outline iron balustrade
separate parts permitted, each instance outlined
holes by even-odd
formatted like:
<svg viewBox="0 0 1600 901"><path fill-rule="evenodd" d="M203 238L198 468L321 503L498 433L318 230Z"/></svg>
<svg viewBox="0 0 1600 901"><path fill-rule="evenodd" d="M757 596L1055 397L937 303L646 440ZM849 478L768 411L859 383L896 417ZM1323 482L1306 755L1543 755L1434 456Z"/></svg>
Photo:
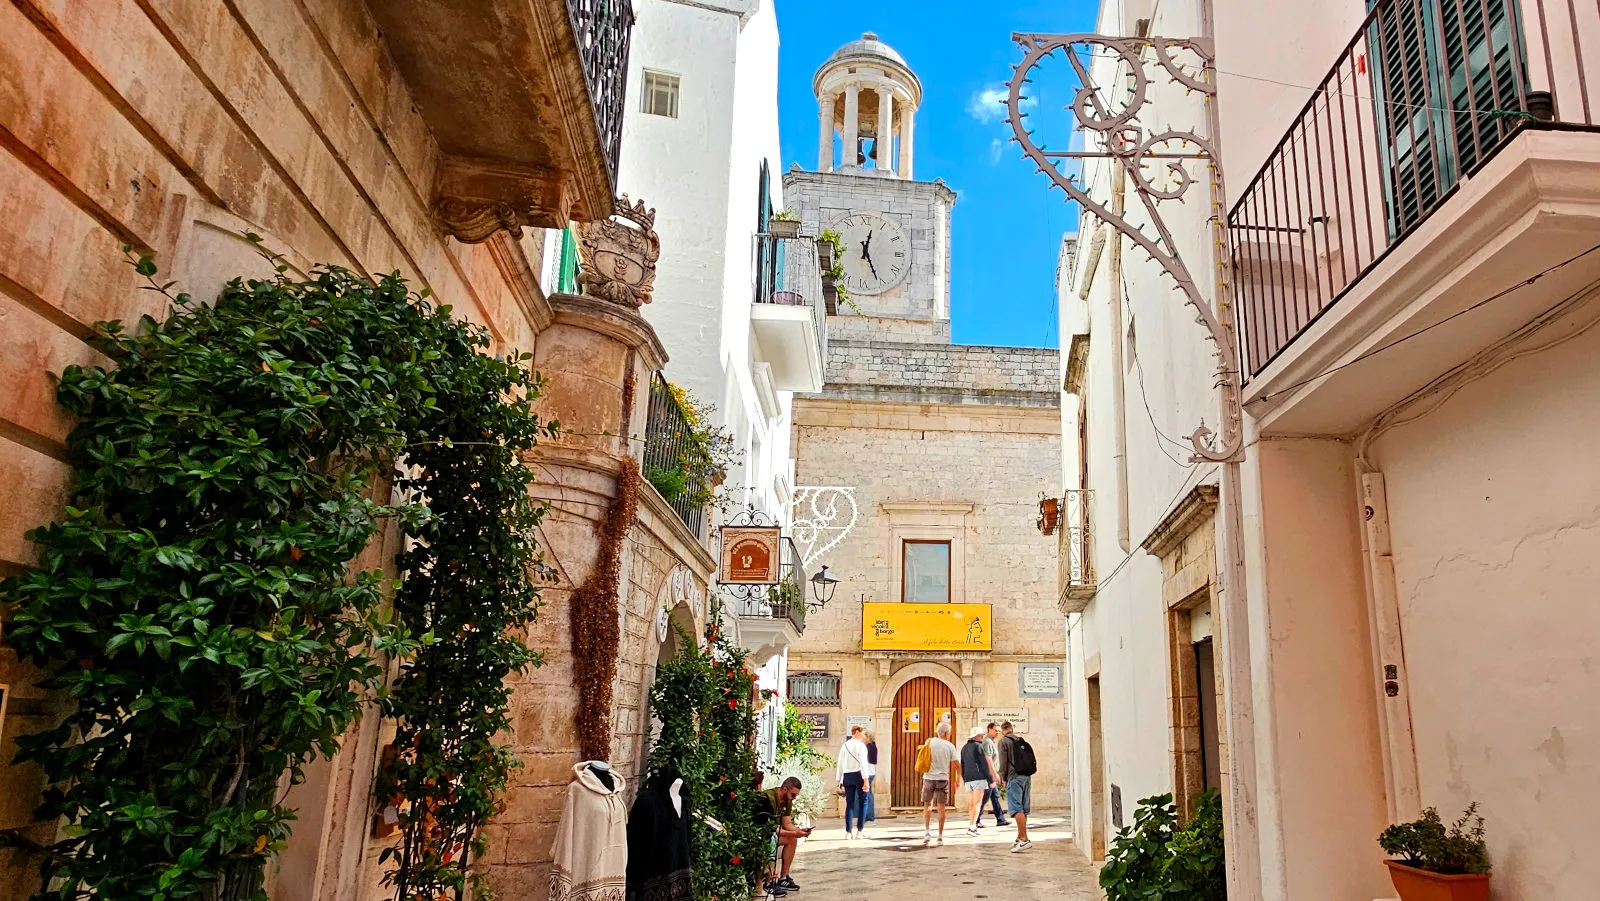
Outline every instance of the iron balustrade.
<svg viewBox="0 0 1600 901"><path fill-rule="evenodd" d="M763 619L788 619L799 634L804 632L806 619L808 582L802 556L791 538L783 537L782 545L781 582L774 586L750 586L757 589L738 601L737 614L743 617Z"/></svg>
<svg viewBox="0 0 1600 901"><path fill-rule="evenodd" d="M1093 489L1067 489L1058 531L1061 605L1067 612L1079 612L1095 594L1097 583L1093 557Z"/></svg>
<svg viewBox="0 0 1600 901"><path fill-rule="evenodd" d="M695 480L689 463L703 452L694 443L693 428L674 391L660 372L652 378L642 465L647 479L654 473L682 473L684 483L681 489L663 497L693 534L700 538L705 516L705 505L695 503L694 498L709 486Z"/></svg>
<svg viewBox="0 0 1600 901"><path fill-rule="evenodd" d="M589 93L612 181L616 184L619 162L631 33L635 17L631 0L568 0L568 8L584 69Z"/></svg>
<svg viewBox="0 0 1600 901"><path fill-rule="evenodd" d="M1552 118L1572 125L1595 125L1588 76L1600 77L1600 46L1584 47L1572 4L1558 0L1378 0L1233 208L1229 220L1244 373L1255 376L1447 200L1456 188L1521 129Z"/></svg>
<svg viewBox="0 0 1600 901"><path fill-rule="evenodd" d="M756 234L754 242L754 263L755 281L753 301L758 304L772 304L808 308L813 319L823 359L827 359L826 320L828 313L824 297L818 239L806 236L784 237L768 234Z"/></svg>

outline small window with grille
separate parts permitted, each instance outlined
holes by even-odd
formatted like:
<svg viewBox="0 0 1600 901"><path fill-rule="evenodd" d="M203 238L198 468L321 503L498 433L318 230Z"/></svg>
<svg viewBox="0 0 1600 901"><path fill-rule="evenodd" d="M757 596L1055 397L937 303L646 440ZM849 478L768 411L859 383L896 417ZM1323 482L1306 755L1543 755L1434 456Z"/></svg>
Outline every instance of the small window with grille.
<svg viewBox="0 0 1600 901"><path fill-rule="evenodd" d="M797 706L839 706L841 676L837 673L815 672L790 673L788 680L788 701Z"/></svg>
<svg viewBox="0 0 1600 901"><path fill-rule="evenodd" d="M678 117L680 85L680 77L677 75L649 70L645 70L643 90L643 113L674 118Z"/></svg>

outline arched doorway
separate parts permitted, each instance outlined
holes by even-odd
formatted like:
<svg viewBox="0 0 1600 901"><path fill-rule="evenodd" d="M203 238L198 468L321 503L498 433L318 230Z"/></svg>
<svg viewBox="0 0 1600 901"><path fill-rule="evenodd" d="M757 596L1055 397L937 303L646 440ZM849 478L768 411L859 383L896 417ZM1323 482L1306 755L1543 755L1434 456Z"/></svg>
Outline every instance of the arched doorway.
<svg viewBox="0 0 1600 901"><path fill-rule="evenodd" d="M928 676L919 676L909 680L897 690L894 701L894 718L890 727L894 729L891 798L893 807L921 807L921 775L914 770L918 747L935 733L936 725L942 715L949 719L952 740L957 726L954 719L956 706L953 690L940 679Z"/></svg>

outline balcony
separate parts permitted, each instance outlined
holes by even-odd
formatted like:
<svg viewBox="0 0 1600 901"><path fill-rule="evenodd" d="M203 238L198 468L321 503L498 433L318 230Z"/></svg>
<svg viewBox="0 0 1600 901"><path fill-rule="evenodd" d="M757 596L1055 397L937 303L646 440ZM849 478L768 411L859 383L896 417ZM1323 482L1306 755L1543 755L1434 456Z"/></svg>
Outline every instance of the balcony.
<svg viewBox="0 0 1600 901"><path fill-rule="evenodd" d="M741 643L751 654L755 665L759 665L795 643L804 632L807 607L807 577L801 557L792 539L783 538L782 582L774 586L748 586L749 595L735 600L733 606L738 617Z"/></svg>
<svg viewBox="0 0 1600 901"><path fill-rule="evenodd" d="M386 0L368 4L398 69L442 153L431 200L435 216L449 233L466 242L482 241L503 228L516 233L524 226L560 228L570 221L593 221L610 215L613 209L630 35L634 17L630 0Z"/></svg>
<svg viewBox="0 0 1600 901"><path fill-rule="evenodd" d="M1093 491L1085 489L1068 489L1064 500L1058 532L1059 550L1059 606L1063 614L1083 612L1095 596L1097 585L1093 556Z"/></svg>
<svg viewBox="0 0 1600 901"><path fill-rule="evenodd" d="M707 503L713 487L698 477L705 467L698 465L705 452L694 443L692 425L671 387L659 372L653 376L650 390L642 468L645 475L694 536L702 537Z"/></svg>
<svg viewBox="0 0 1600 901"><path fill-rule="evenodd" d="M752 352L756 361L769 364L775 389L800 392L819 392L824 384L827 306L823 294L823 271L819 255L819 241L809 237L788 238L760 233L754 237L754 302L751 309Z"/></svg>
<svg viewBox="0 0 1600 901"><path fill-rule="evenodd" d="M1571 259L1592 246L1600 219L1600 138L1593 129L1600 111L1600 21L1570 5L1542 0L1381 0L1375 4L1273 152L1245 188L1229 214L1246 402L1266 432L1350 434L1384 409L1508 335L1600 274L1600 259ZM1406 340L1405 350L1384 352L1396 340Z"/></svg>

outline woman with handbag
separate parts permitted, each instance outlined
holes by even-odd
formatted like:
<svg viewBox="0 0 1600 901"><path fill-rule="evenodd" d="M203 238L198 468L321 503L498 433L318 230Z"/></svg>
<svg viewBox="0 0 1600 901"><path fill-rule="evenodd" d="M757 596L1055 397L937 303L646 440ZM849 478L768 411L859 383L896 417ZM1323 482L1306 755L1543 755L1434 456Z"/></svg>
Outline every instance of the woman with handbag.
<svg viewBox="0 0 1600 901"><path fill-rule="evenodd" d="M836 770L836 779L846 800L845 821L847 840L859 837L864 820L866 775L868 753L866 745L860 738L864 728L858 724L851 728L850 736L842 745L838 755ZM854 817L854 827L852 830L852 817Z"/></svg>

